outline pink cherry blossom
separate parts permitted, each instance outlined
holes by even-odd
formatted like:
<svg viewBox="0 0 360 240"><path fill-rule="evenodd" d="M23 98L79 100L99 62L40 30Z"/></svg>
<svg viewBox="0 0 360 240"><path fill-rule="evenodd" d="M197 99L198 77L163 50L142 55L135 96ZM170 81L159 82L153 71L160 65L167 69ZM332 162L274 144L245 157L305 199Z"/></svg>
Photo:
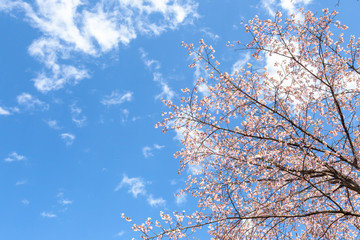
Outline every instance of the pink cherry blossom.
<svg viewBox="0 0 360 240"><path fill-rule="evenodd" d="M181 132L183 148L174 155L181 160L181 171L195 165L200 173L189 175L185 192L192 194L198 201L198 211L190 213L159 214L163 222L148 220L144 225L134 225L134 230L141 231L144 239L183 238L197 230L206 227L212 239L357 239L360 234L360 168L359 164L360 138L359 111L360 95L360 40L352 36L347 44L346 26L335 20L337 13L324 10L322 14L300 11L304 17L300 20L294 16L285 18L278 12L273 20L261 20L256 16L245 25L245 30L254 37L248 44L234 43L234 48L252 51L253 60L245 68L231 74L222 71L211 46L207 46L202 39L197 49L191 44L183 44L194 58L193 67L198 61L207 67L207 76L200 77L193 91L187 89L183 90L184 97L179 105L167 100L163 102L172 110L164 114L164 120L156 125L167 131L172 129ZM204 96L197 94L196 88L205 83L211 93ZM260 66L265 62L258 59L264 59L268 66Z"/></svg>

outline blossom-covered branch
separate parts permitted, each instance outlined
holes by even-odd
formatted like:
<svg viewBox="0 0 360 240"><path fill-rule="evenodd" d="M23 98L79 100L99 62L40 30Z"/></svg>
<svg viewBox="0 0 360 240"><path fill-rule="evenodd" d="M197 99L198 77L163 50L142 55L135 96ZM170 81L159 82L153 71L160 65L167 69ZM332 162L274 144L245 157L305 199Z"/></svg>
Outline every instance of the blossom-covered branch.
<svg viewBox="0 0 360 240"><path fill-rule="evenodd" d="M351 35L346 45L344 38L345 26L335 19L337 13L326 10L317 16L310 12L301 11L303 17L293 16L284 19L279 11L273 20L260 20L257 16L246 24L245 29L254 39L246 45L239 42L229 45L234 48L252 52L253 61L231 74L221 70L220 64L215 58L213 48L202 41L197 49L191 44L183 44L194 58L193 68L199 62L205 66L208 75L199 78L194 89L183 89L185 95L178 105L166 99L165 104L172 109L159 124L165 131L175 129L183 134L182 143L184 147L175 155L181 158L182 170L191 165L199 166L200 174L190 175L185 190L198 199L198 211L192 214L174 213L173 217L162 212L161 217L165 224L149 221L142 225L134 225L134 230L141 231L143 239L164 238L176 239L185 237L204 226L208 226L208 233L215 239L356 239L360 232L360 169L359 165L360 137L359 111L360 77L360 40ZM205 85L209 90L209 95L198 94L198 88ZM268 63L264 68L262 58Z"/></svg>

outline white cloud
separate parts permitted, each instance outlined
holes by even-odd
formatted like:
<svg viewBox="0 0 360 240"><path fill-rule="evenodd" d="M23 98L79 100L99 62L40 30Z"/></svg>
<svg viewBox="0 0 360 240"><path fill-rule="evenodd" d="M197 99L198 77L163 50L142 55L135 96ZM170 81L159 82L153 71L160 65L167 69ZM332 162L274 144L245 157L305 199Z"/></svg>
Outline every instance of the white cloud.
<svg viewBox="0 0 360 240"><path fill-rule="evenodd" d="M233 64L232 69L232 73L233 75L236 71L239 72L240 72L241 69L245 67L243 66L245 66L247 62L248 63L251 58L251 56L249 52L247 52L247 53L243 55Z"/></svg>
<svg viewBox="0 0 360 240"><path fill-rule="evenodd" d="M206 146L206 141L203 140L205 139L201 139L198 134L199 130L194 129L190 131L189 131L184 127L180 127L178 128L174 128L175 132L175 135L173 139L177 140L181 142L186 138L191 137L194 141L194 145L192 149L188 149L189 154L193 154L196 150L196 145L205 144ZM202 170L202 166L194 163L188 162L187 163L187 172L193 175L197 175L201 174ZM173 126L173 122L169 122L168 125L169 129Z"/></svg>
<svg viewBox="0 0 360 240"><path fill-rule="evenodd" d="M154 144L154 148L157 149L161 149L165 147L166 146L162 145Z"/></svg>
<svg viewBox="0 0 360 240"><path fill-rule="evenodd" d="M176 130L175 131L175 135L173 139L177 140L181 142L188 136L195 139L199 142L203 142L201 141L203 140L199 139L198 134L199 130L194 129L189 131L187 128L183 127L177 127L172 129ZM174 126L174 122L172 121L171 121L166 125L170 128L172 128ZM185 112L184 115L186 115Z"/></svg>
<svg viewBox="0 0 360 240"><path fill-rule="evenodd" d="M170 100L174 97L175 93L169 86L165 80L163 79L163 75L159 71L161 67L160 62L156 60L148 58L148 54L143 49L139 49L141 56L141 58L147 67L153 74L153 81L158 83L160 85L161 89L161 93L155 96L155 99L163 98L169 100Z"/></svg>
<svg viewBox="0 0 360 240"><path fill-rule="evenodd" d="M67 84L71 84L75 85L82 79L90 77L87 70L77 67L69 65L59 63L59 58L69 58L68 55L70 55L71 47L63 45L58 38L43 37L36 40L30 45L28 50L29 54L41 62L45 65L47 69L40 73L38 75L35 79L33 79L35 87L42 92L47 92L53 90L57 90L63 87Z"/></svg>
<svg viewBox="0 0 360 240"><path fill-rule="evenodd" d="M101 5L98 5L96 10L93 12L86 12L84 17L85 27L85 32L96 40L100 46L102 51L106 52L113 48L117 48L118 43L120 42L125 45L129 44L131 40L136 38L136 33L134 28L130 26L120 25L116 23L116 16L112 16L104 11Z"/></svg>
<svg viewBox="0 0 360 240"><path fill-rule="evenodd" d="M280 2L280 6L285 10L287 11L289 15L291 14L295 14L295 16L298 12L298 9L302 7L304 7L309 4L310 4L312 0L291 0L293 1L285 0L281 0Z"/></svg>
<svg viewBox="0 0 360 240"><path fill-rule="evenodd" d="M195 84L200 77L204 78L208 76L209 75L208 71L205 70L205 67L203 63L202 62L198 62L195 67L194 76L194 82ZM203 94L204 96L208 96L210 93L210 91L208 85L204 83L202 83L198 88L199 92Z"/></svg>
<svg viewBox="0 0 360 240"><path fill-rule="evenodd" d="M5 109L1 107L0 108L0 115L10 115L11 113Z"/></svg>
<svg viewBox="0 0 360 240"><path fill-rule="evenodd" d="M60 202L59 203L62 205L69 205L73 203L73 201L72 200L62 199L58 201Z"/></svg>
<svg viewBox="0 0 360 240"><path fill-rule="evenodd" d="M124 175L122 180L120 184L116 187L114 191L118 191L120 189L125 186L128 186L129 188L128 192L132 194L136 199L138 195L146 195L145 183L143 179L139 178L130 178L125 175Z"/></svg>
<svg viewBox="0 0 360 240"><path fill-rule="evenodd" d="M43 37L34 41L28 48L29 54L44 64L47 68L47 70L40 73L38 75L33 81L35 86L39 91L43 92L47 92L52 90L56 90L62 88L66 84L76 84L82 79L90 77L86 70L72 66L59 63L59 55L63 55L65 59L65 55L69 55L69 49L61 44L59 40L57 39L47 37Z"/></svg>
<svg viewBox="0 0 360 240"><path fill-rule="evenodd" d="M202 32L208 37L214 41L219 39L220 37L219 35L215 34L212 32L211 32L209 28L203 28L199 30Z"/></svg>
<svg viewBox="0 0 360 240"><path fill-rule="evenodd" d="M144 49L140 48L139 50L141 57L142 60L145 65L148 69L152 71L156 71L160 69L161 67L161 65L159 61L153 59L149 59L148 56L148 54Z"/></svg>
<svg viewBox="0 0 360 240"><path fill-rule="evenodd" d="M51 212L47 212L43 211L42 213L41 211L41 216L45 218L56 218L57 216Z"/></svg>
<svg viewBox="0 0 360 240"><path fill-rule="evenodd" d="M8 12L12 10L15 6L13 5L15 5L13 1L3 0L1 1L0 2L0 11Z"/></svg>
<svg viewBox="0 0 360 240"><path fill-rule="evenodd" d="M58 130L59 128L60 130L60 128L57 121L55 120L46 120L45 122L50 128Z"/></svg>
<svg viewBox="0 0 360 240"><path fill-rule="evenodd" d="M189 163L188 164L188 172L193 175L197 175L201 174L202 170L202 166L200 165L196 165Z"/></svg>
<svg viewBox="0 0 360 240"><path fill-rule="evenodd" d="M146 146L142 148L142 152L145 158L147 158L153 156L153 155L151 151L152 151L152 148L148 146Z"/></svg>
<svg viewBox="0 0 360 240"><path fill-rule="evenodd" d="M177 205L181 205L187 202L187 195L184 193L178 193L175 197L175 201Z"/></svg>
<svg viewBox="0 0 360 240"><path fill-rule="evenodd" d="M57 200L57 202L61 207L59 211L63 212L67 211L68 208L67 207L72 204L73 204L74 201L72 200L70 200L64 197L64 193L63 190L60 189L56 196Z"/></svg>
<svg viewBox="0 0 360 240"><path fill-rule="evenodd" d="M81 80L85 78L89 78L90 77L86 70L77 68L73 66L59 65L56 64L52 67L52 71L48 73L43 72L38 75L34 80L34 84L36 88L40 91L44 93L54 90L62 89L66 84L70 84L75 85Z"/></svg>
<svg viewBox="0 0 360 240"><path fill-rule="evenodd" d="M28 110L34 110L38 109L42 111L48 110L49 109L49 105L41 101L37 98L27 93L23 93L17 96L17 101L19 105L24 107Z"/></svg>
<svg viewBox="0 0 360 240"><path fill-rule="evenodd" d="M118 186L113 190L115 191L119 191L120 189L124 187L128 187L128 192L133 195L134 198L136 198L140 195L146 196L146 200L148 204L152 207L156 207L163 206L166 204L166 200L160 197L161 198L154 198L152 194L148 194L145 188L146 184L149 184L149 182L145 182L141 177L130 178L126 175L124 175L122 180Z"/></svg>
<svg viewBox="0 0 360 240"><path fill-rule="evenodd" d="M125 231L121 231L119 232L114 236L118 237L122 237L125 233Z"/></svg>
<svg viewBox="0 0 360 240"><path fill-rule="evenodd" d="M273 6L275 2L275 0L262 0L261 3L262 7L267 10L268 14L272 16L274 16L276 12L276 9L273 9Z"/></svg>
<svg viewBox="0 0 360 240"><path fill-rule="evenodd" d="M129 115L129 110L127 109L123 109L121 110L122 114L121 120L124 124L128 119Z"/></svg>
<svg viewBox="0 0 360 240"><path fill-rule="evenodd" d="M283 68L281 67L285 64L286 65L290 62L289 59L278 54L274 54L270 55L269 54L265 54L265 67L270 76L275 78L280 79L278 72L279 71L281 72Z"/></svg>
<svg viewBox="0 0 360 240"><path fill-rule="evenodd" d="M26 160L26 157L15 152L13 152L9 154L7 158L4 159L4 161L9 162L22 161Z"/></svg>
<svg viewBox="0 0 360 240"><path fill-rule="evenodd" d="M145 158L148 158L153 156L153 153L152 152L154 149L159 150L165 147L165 146L160 145L156 144L154 144L153 147L147 146L146 146L142 148L142 152Z"/></svg>
<svg viewBox="0 0 360 240"><path fill-rule="evenodd" d="M26 199L24 199L20 202L25 205L29 205L30 203L30 201Z"/></svg>
<svg viewBox="0 0 360 240"><path fill-rule="evenodd" d="M175 130L175 136L172 138L180 142L182 142L183 139L184 141L185 127L179 127L181 128L177 128L173 129ZM173 124L171 123L168 125L170 126Z"/></svg>
<svg viewBox="0 0 360 240"><path fill-rule="evenodd" d="M60 136L64 141L66 145L72 145L75 139L75 135L68 133L63 133L61 134L60 135Z"/></svg>
<svg viewBox="0 0 360 240"><path fill-rule="evenodd" d="M285 67L290 65L292 61L289 53L282 55L275 53L271 54L265 53L265 68L267 69L268 75L272 85L277 86L274 89L274 93L280 98L287 98L291 99L291 104L294 108L293 109L294 112L297 111L295 107L299 107L303 104L305 104L304 100L309 99L308 92L314 92L313 90L317 83L308 80L312 78L311 74L309 74L306 70L302 69L298 70L297 74L289 74ZM286 47L281 44L277 39L273 39L270 44L277 47L283 53L287 52ZM292 90L301 91L303 92L302 96L302 100L295 96L286 89L291 86ZM307 63L306 68L311 72L316 74L318 70L311 63ZM317 98L327 91L317 91L310 98ZM299 54L298 46L295 43L294 51L293 53L295 56Z"/></svg>
<svg viewBox="0 0 360 240"><path fill-rule="evenodd" d="M150 194L147 199L148 204L152 207L156 207L163 206L167 203L166 202L163 198L155 198Z"/></svg>
<svg viewBox="0 0 360 240"><path fill-rule="evenodd" d="M23 185L27 183L27 181L25 180L20 180L22 181L18 181L14 184L17 186Z"/></svg>
<svg viewBox="0 0 360 240"><path fill-rule="evenodd" d="M174 97L175 93L169 86L163 78L162 74L158 72L154 72L156 73L153 73L153 80L156 82L158 82L162 90L161 93L156 96L155 99L160 99L164 98L165 99L170 100Z"/></svg>
<svg viewBox="0 0 360 240"><path fill-rule="evenodd" d="M82 110L81 108L76 106L76 104L72 104L70 107L72 118L72 120L78 127L82 127L86 125L87 116L82 115Z"/></svg>
<svg viewBox="0 0 360 240"><path fill-rule="evenodd" d="M208 96L210 94L210 90L208 86L209 85L203 84L202 84L198 87L198 91L204 95L204 96Z"/></svg>
<svg viewBox="0 0 360 240"><path fill-rule="evenodd" d="M133 97L133 92L128 91L123 94L120 94L119 91L115 90L109 95L105 96L101 102L102 104L107 106L114 105L118 105L123 103L132 101Z"/></svg>
<svg viewBox="0 0 360 240"><path fill-rule="evenodd" d="M64 197L64 193L61 189L57 194L56 196L57 200L57 203L62 206L61 210L59 210L63 212L67 211L67 206L71 205L75 201L67 199Z"/></svg>
<svg viewBox="0 0 360 240"><path fill-rule="evenodd" d="M37 0L31 3L19 0L12 1L2 0L0 4L0 11L9 12L19 10L25 12L26 20L43 35L34 41L29 48L29 54L44 64L46 68L33 80L36 88L42 92L46 92L62 88L68 84L76 84L81 80L89 77L88 71L77 64L72 64L69 60L73 60L78 53L93 57L97 57L113 49L117 49L119 44L127 45L139 35L158 35L169 29L174 29L180 26L191 22L198 17L197 10L197 3L193 0L176 0L172 1L146 0L122 0L118 1L106 0L95 3L87 1L75 0ZM62 64L65 59L68 64Z"/></svg>
<svg viewBox="0 0 360 240"><path fill-rule="evenodd" d="M275 13L279 10L285 10L289 15L292 14L298 15L298 11L296 11L300 8L305 7L313 1L311 0L262 0L261 3L262 7L266 10L267 10L268 14L275 17Z"/></svg>
<svg viewBox="0 0 360 240"><path fill-rule="evenodd" d="M131 121L135 122L136 121L140 119L141 119L141 117L135 116L131 118Z"/></svg>

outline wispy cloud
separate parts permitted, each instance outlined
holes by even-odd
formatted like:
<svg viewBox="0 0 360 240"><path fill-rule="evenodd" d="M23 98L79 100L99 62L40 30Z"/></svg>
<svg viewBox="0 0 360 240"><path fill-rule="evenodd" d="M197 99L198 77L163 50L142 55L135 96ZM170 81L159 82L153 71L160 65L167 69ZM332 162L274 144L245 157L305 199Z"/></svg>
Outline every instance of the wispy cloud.
<svg viewBox="0 0 360 240"><path fill-rule="evenodd" d="M150 194L147 199L148 204L152 207L156 207L165 206L166 202L164 199L160 197L161 198L154 198L153 195Z"/></svg>
<svg viewBox="0 0 360 240"><path fill-rule="evenodd" d="M312 0L294 0L290 1L286 0L281 0L280 2L280 6L285 10L287 11L289 15L291 14L295 14L295 16L298 12L298 9L302 7L304 7L312 2Z"/></svg>
<svg viewBox="0 0 360 240"><path fill-rule="evenodd" d="M23 185L27 183L27 180L20 180L22 181L18 181L14 184L17 186Z"/></svg>
<svg viewBox="0 0 360 240"><path fill-rule="evenodd" d="M107 0L95 3L90 2L59 0L38 1L31 3L19 0L9 1L5 0L0 2L0 11L9 12L20 9L25 13L27 21L43 35L34 41L29 48L29 54L45 65L45 70L39 73L34 80L34 85L39 91L46 92L59 89L68 84L76 84L81 80L89 77L88 70L78 64L71 64L72 56L78 55L74 52L96 57L117 48L119 44L127 45L140 34L145 35L158 35L163 32L191 22L198 17L197 10L197 3L193 0L178 0L170 1L148 0L136 0L132 1L126 0L115 1Z"/></svg>
<svg viewBox="0 0 360 240"><path fill-rule="evenodd" d="M73 203L73 201L71 200L62 199L61 201L60 199L60 204L64 205L68 205Z"/></svg>
<svg viewBox="0 0 360 240"><path fill-rule="evenodd" d="M61 129L57 121L55 120L45 120L44 122L51 128L56 130Z"/></svg>
<svg viewBox="0 0 360 240"><path fill-rule="evenodd" d="M148 69L152 71L156 71L160 69L161 67L161 65L159 61L153 59L149 59L148 57L148 53L146 52L142 49L140 49L141 58L143 62Z"/></svg>
<svg viewBox="0 0 360 240"><path fill-rule="evenodd" d="M173 180L170 180L170 184L172 185L176 185L178 182L179 181L175 179L171 179Z"/></svg>
<svg viewBox="0 0 360 240"><path fill-rule="evenodd" d="M57 195L56 196L58 200L58 203L63 206L69 205L73 203L73 200L71 200L64 198L64 193L63 191L59 191Z"/></svg>
<svg viewBox="0 0 360 240"><path fill-rule="evenodd" d="M55 197L56 197L56 204L53 204L52 207L52 211L46 212L50 215L58 216L58 214L62 214L66 212L67 211L69 206L74 203L74 201L69 199L64 196L64 190L62 189L60 189L57 193Z"/></svg>
<svg viewBox="0 0 360 240"><path fill-rule="evenodd" d="M261 2L261 6L267 11L269 15L274 16L276 12L276 9L274 9L275 0L262 0Z"/></svg>
<svg viewBox="0 0 360 240"><path fill-rule="evenodd" d="M82 127L86 125L87 117L82 114L82 109L79 107L75 105L77 104L74 104L70 105L71 114L72 116L72 120L78 127Z"/></svg>
<svg viewBox="0 0 360 240"><path fill-rule="evenodd" d="M190 174L195 175L199 175L202 171L202 167L203 166L199 165L188 164L187 167L188 165L188 170L187 170Z"/></svg>
<svg viewBox="0 0 360 240"><path fill-rule="evenodd" d="M241 69L245 67L244 66L248 63L251 58L251 56L249 52L246 53L239 58L232 66L232 73L234 74L236 72L240 72Z"/></svg>
<svg viewBox="0 0 360 240"><path fill-rule="evenodd" d="M207 77L209 74L207 70L206 71L205 66L202 62L198 62L195 67L194 75L195 81L194 80L195 84L199 78L207 78ZM203 94L204 96L208 96L210 93L210 91L208 85L204 83L202 83L198 88L199 92Z"/></svg>
<svg viewBox="0 0 360 240"><path fill-rule="evenodd" d="M289 15L293 14L297 15L298 13L297 9L302 8L300 7L305 7L313 1L311 0L279 0L281 1L275 0L262 0L261 2L261 6L267 11L269 15L274 16L277 11L280 10L285 10Z"/></svg>
<svg viewBox="0 0 360 240"><path fill-rule="evenodd" d="M41 211L41 216L45 218L55 218L58 216L56 215L51 212L47 212L43 211L42 213Z"/></svg>
<svg viewBox="0 0 360 240"><path fill-rule="evenodd" d="M43 72L38 75L34 80L34 86L40 91L44 93L54 90L62 89L65 85L75 85L79 83L83 79L91 77L86 70L77 68L73 66L70 66L54 64L51 68L51 71L47 72Z"/></svg>
<svg viewBox="0 0 360 240"><path fill-rule="evenodd" d="M24 200L21 200L21 203L24 205L29 205L30 203L30 201L26 199L22 199Z"/></svg>
<svg viewBox="0 0 360 240"><path fill-rule="evenodd" d="M125 231L121 231L119 232L114 236L117 237L122 237L125 233Z"/></svg>
<svg viewBox="0 0 360 240"><path fill-rule="evenodd" d="M162 145L154 144L154 148L157 149L161 149L165 147L166 146Z"/></svg>
<svg viewBox="0 0 360 240"><path fill-rule="evenodd" d="M175 196L175 201L177 205L182 205L186 203L187 201L187 195L184 193L177 193Z"/></svg>
<svg viewBox="0 0 360 240"><path fill-rule="evenodd" d="M175 92L170 88L168 84L163 77L162 73L159 71L161 67L160 62L156 60L148 58L148 53L143 50L144 49L139 49L141 55L141 59L142 59L145 65L153 74L153 81L159 84L161 88L161 93L155 96L155 100L156 99L162 98L171 100L175 95Z"/></svg>
<svg viewBox="0 0 360 240"><path fill-rule="evenodd" d="M7 110L0 106L0 115L10 115L11 113Z"/></svg>
<svg viewBox="0 0 360 240"><path fill-rule="evenodd" d="M148 146L146 146L142 148L142 152L145 158L147 158L153 156L153 155L151 151L152 151L152 148Z"/></svg>
<svg viewBox="0 0 360 240"><path fill-rule="evenodd" d="M39 110L44 111L49 109L49 105L41 101L37 98L33 96L28 93L23 93L17 96L17 101L19 105L23 107L27 110Z"/></svg>
<svg viewBox="0 0 360 240"><path fill-rule="evenodd" d="M72 145L75 139L75 135L73 134L67 133L64 133L60 134L60 137L64 140L65 144L69 146L70 145Z"/></svg>
<svg viewBox="0 0 360 240"><path fill-rule="evenodd" d="M26 157L15 152L13 152L9 154L7 158L4 159L5 162L9 162L22 161L26 160Z"/></svg>
<svg viewBox="0 0 360 240"><path fill-rule="evenodd" d="M109 106L114 105L118 105L123 103L132 101L133 97L133 92L129 91L124 92L126 93L121 94L118 90L114 90L110 95L105 96L101 102L104 105Z"/></svg>
<svg viewBox="0 0 360 240"><path fill-rule="evenodd" d="M146 146L142 148L142 152L145 158L148 158L153 156L153 150L159 150L165 147L165 146L160 145L156 144L155 143L152 147L148 146Z"/></svg>
<svg viewBox="0 0 360 240"><path fill-rule="evenodd" d="M146 193L145 185L146 185L145 181L141 178L129 178L128 176L124 175L122 180L120 184L116 187L114 191L118 191L119 190L123 187L128 187L128 192L132 194L136 199L138 195L145 195Z"/></svg>
<svg viewBox="0 0 360 240"><path fill-rule="evenodd" d="M162 90L161 93L155 96L155 99L166 99L170 100L175 96L175 92L171 89L167 83L163 78L163 77L162 73L156 72L154 73L153 74L153 80L159 84Z"/></svg>
<svg viewBox="0 0 360 240"><path fill-rule="evenodd" d="M118 186L114 189L114 191L118 191L123 188L126 187L128 188L128 192L133 195L134 198L136 198L140 195L145 196L146 198L147 203L152 207L156 207L163 206L166 204L166 200L160 197L161 198L154 198L152 194L147 193L146 189L146 185L151 183L150 182L146 182L140 177L129 178L127 175L124 175L122 180Z"/></svg>
<svg viewBox="0 0 360 240"><path fill-rule="evenodd" d="M203 28L199 30L204 33L206 36L214 41L219 39L220 37L220 36L212 32L211 31L209 28Z"/></svg>
<svg viewBox="0 0 360 240"><path fill-rule="evenodd" d="M122 123L125 123L128 119L130 113L128 109L122 109L121 112L122 114L121 119Z"/></svg>

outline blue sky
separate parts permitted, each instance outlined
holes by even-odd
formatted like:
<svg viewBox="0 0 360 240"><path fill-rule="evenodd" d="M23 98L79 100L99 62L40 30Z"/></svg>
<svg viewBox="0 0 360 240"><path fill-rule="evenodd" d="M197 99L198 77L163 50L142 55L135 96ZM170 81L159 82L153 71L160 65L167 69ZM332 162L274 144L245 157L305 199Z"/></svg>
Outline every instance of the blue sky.
<svg viewBox="0 0 360 240"><path fill-rule="evenodd" d="M325 7L339 11L338 19L350 27L348 33L359 35L360 26L357 20L360 4L356 1L344 0L336 7L337 0L303 0L285 1L269 0L251 1L137 0L99 1L59 0L18 1L0 0L0 139L0 239L11 240L23 239L34 240L86 239L93 240L130 239L136 235L131 230L131 225L121 219L121 213L125 213L139 223L149 216L156 218L161 210L169 212L184 209L191 210L196 206L195 201L189 196L174 197L175 193L184 186L184 181L191 170L178 175L179 162L172 155L181 148L178 135L173 132L164 135L155 125L161 118L161 113L167 110L160 99L172 99L176 103L181 95L180 88L191 88L197 76L201 75L202 69L188 69L191 59L180 42L197 43L200 38L213 45L223 70L230 72L248 61L249 54L226 47L227 41L250 40L239 23L258 15L262 18L271 18L273 13L280 9L284 14L295 13L298 6L318 12Z"/></svg>

